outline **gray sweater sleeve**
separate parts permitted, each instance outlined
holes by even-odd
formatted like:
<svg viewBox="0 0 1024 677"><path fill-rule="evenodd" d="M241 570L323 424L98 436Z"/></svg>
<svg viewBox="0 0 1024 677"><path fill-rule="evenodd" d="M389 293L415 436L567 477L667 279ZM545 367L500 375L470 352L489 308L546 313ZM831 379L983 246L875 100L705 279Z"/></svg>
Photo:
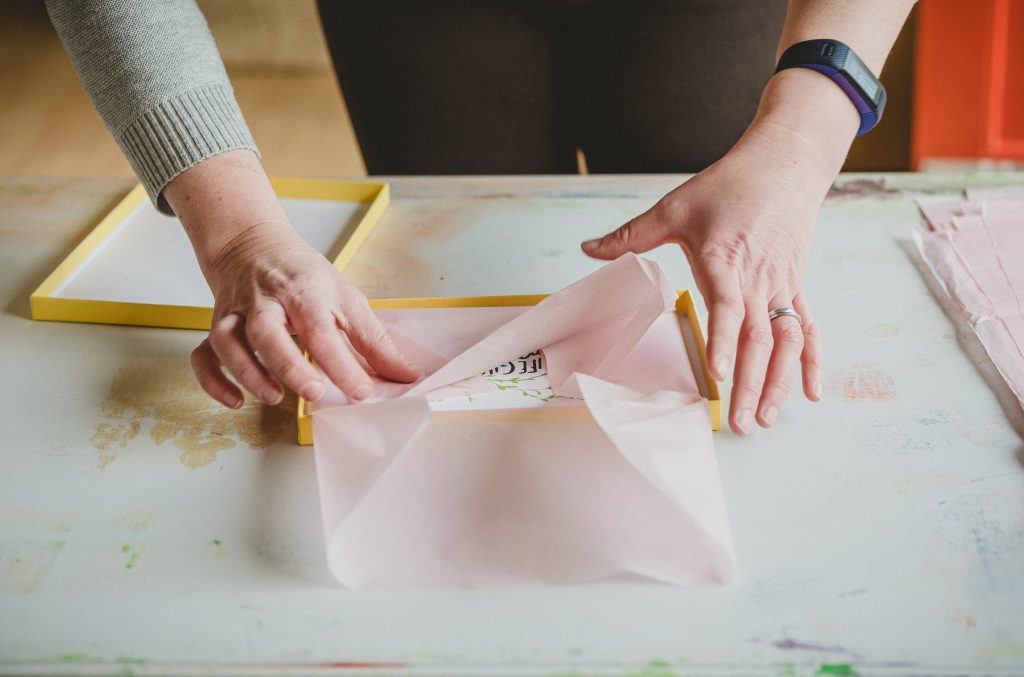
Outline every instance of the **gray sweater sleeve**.
<svg viewBox="0 0 1024 677"><path fill-rule="evenodd" d="M232 88L207 25L194 0L46 0L50 17L90 98L158 208L167 213L172 213L162 195L163 188L177 175L206 158L234 149L257 149L236 102Z"/></svg>

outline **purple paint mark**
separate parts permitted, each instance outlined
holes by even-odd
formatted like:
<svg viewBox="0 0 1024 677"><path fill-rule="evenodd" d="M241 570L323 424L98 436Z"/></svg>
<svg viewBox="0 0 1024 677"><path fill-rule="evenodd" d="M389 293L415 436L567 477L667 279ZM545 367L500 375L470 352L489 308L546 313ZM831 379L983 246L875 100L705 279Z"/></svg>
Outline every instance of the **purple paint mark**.
<svg viewBox="0 0 1024 677"><path fill-rule="evenodd" d="M784 650L816 651L820 652L837 653L845 653L845 649L837 646L826 646L802 642L787 637L786 639L778 640L773 643L776 648Z"/></svg>

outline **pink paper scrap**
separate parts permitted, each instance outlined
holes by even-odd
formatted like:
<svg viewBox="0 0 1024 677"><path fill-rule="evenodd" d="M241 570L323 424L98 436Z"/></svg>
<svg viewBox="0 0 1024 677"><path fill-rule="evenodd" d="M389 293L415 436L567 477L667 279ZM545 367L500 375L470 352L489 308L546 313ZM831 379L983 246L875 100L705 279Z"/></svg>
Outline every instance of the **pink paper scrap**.
<svg viewBox="0 0 1024 677"><path fill-rule="evenodd" d="M926 221L914 232L914 239L926 263L956 306L962 311L1009 387L1024 409L1024 187L970 188L965 198L920 197L917 201Z"/></svg>

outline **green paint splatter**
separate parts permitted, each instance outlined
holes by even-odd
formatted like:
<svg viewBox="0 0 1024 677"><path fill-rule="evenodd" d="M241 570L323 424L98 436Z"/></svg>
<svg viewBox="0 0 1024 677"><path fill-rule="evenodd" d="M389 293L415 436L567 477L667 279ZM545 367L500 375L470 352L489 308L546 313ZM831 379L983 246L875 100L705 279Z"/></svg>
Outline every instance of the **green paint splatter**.
<svg viewBox="0 0 1024 677"><path fill-rule="evenodd" d="M125 565L125 569L130 570L134 568L139 558L139 554L131 544L124 544L121 549L122 553L129 555L128 559Z"/></svg>
<svg viewBox="0 0 1024 677"><path fill-rule="evenodd" d="M81 653L58 653L53 658L59 662L67 662L80 663L84 662L93 663L99 663L103 662L103 658Z"/></svg>
<svg viewBox="0 0 1024 677"><path fill-rule="evenodd" d="M215 548L214 555L217 559L223 558L228 554L227 550L223 546L223 540L215 538L211 540L209 544Z"/></svg>
<svg viewBox="0 0 1024 677"><path fill-rule="evenodd" d="M834 675L855 676L858 674L852 666L848 664L822 664L818 670L817 675Z"/></svg>
<svg viewBox="0 0 1024 677"><path fill-rule="evenodd" d="M797 673L796 668L796 664L792 662L780 662L776 664L776 673L777 677L796 677Z"/></svg>
<svg viewBox="0 0 1024 677"><path fill-rule="evenodd" d="M652 668L668 668L670 664L668 661L662 660L653 660L648 662L648 666Z"/></svg>
<svg viewBox="0 0 1024 677"><path fill-rule="evenodd" d="M115 662L119 664L144 664L147 662L145 659L137 657L120 655L115 658Z"/></svg>
<svg viewBox="0 0 1024 677"><path fill-rule="evenodd" d="M629 672L624 674L623 677L677 677L677 673L665 667L655 667L649 666L638 671Z"/></svg>

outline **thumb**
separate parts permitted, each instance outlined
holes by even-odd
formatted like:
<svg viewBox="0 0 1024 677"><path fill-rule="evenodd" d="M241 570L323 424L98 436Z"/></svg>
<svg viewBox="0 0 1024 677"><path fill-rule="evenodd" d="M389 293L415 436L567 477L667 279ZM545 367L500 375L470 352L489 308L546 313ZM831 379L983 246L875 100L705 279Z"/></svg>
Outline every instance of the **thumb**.
<svg viewBox="0 0 1024 677"><path fill-rule="evenodd" d="M624 225L601 238L583 242L582 247L585 254L594 258L608 260L615 259L628 252L640 253L645 252L667 242L669 238L667 230L654 215L653 208L629 221Z"/></svg>

